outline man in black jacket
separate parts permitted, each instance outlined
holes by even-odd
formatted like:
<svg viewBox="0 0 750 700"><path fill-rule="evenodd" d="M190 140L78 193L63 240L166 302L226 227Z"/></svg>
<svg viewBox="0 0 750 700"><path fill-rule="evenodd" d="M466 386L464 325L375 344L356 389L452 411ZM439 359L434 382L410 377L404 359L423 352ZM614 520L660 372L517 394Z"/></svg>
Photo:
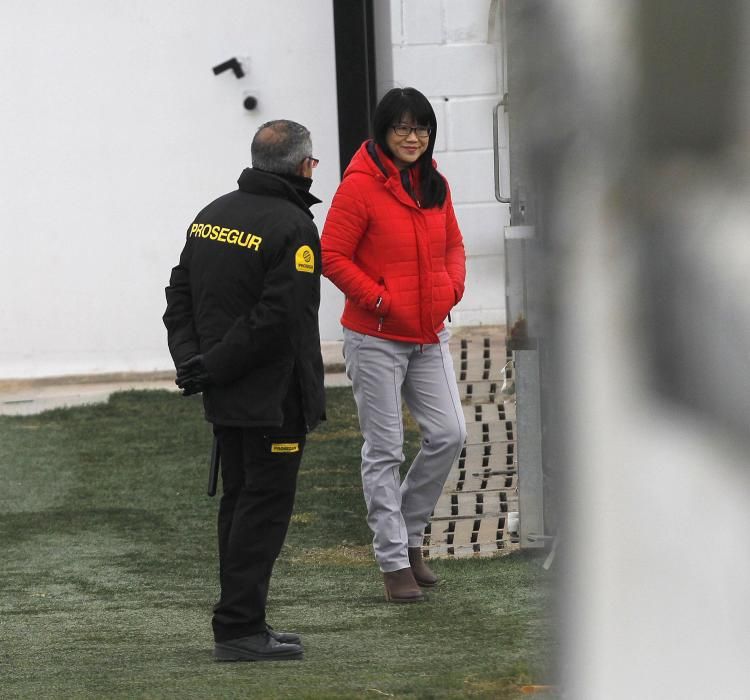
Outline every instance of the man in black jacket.
<svg viewBox="0 0 750 700"><path fill-rule="evenodd" d="M260 126L251 144L252 168L245 169L238 180L239 188L206 205L188 228L185 246L166 289L167 307L164 317L170 352L177 368L177 383L185 395L202 392L206 419L211 422L220 447L223 490L218 515L220 596L213 613L214 658L223 661L301 658L303 651L299 635L274 631L266 622L265 609L272 568L285 538L293 507L298 470L307 435L324 417L323 369L318 324L321 270L319 236L309 208L320 201L309 192L315 165L309 130L294 122L279 119Z"/></svg>

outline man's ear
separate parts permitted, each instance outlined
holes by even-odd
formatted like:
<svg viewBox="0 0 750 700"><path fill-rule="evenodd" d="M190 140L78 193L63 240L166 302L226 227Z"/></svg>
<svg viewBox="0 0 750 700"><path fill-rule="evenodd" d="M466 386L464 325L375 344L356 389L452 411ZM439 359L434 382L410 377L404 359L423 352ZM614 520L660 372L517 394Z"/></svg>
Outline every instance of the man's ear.
<svg viewBox="0 0 750 700"><path fill-rule="evenodd" d="M312 172L313 170L309 158L305 158L297 167L297 175L307 178L312 178Z"/></svg>

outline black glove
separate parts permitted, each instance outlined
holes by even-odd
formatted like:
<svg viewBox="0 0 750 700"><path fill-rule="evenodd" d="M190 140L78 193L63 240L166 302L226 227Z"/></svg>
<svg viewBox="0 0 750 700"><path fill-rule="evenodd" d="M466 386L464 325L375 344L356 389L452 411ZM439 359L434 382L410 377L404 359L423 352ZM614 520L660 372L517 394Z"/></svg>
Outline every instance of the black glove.
<svg viewBox="0 0 750 700"><path fill-rule="evenodd" d="M204 364L202 355L196 355L177 367L177 373L175 382L182 391L182 396L189 396L203 391L211 382L209 374Z"/></svg>

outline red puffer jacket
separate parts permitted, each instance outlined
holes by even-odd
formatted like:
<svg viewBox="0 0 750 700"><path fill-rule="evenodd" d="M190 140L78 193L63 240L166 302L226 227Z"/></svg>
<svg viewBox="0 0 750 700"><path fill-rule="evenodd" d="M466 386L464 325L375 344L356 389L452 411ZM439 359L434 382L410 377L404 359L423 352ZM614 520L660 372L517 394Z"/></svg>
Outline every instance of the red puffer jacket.
<svg viewBox="0 0 750 700"><path fill-rule="evenodd" d="M347 296L341 324L356 332L398 341L426 344L438 342L437 334L443 327L446 316L463 295L465 276L465 254L449 191L443 206L424 209L404 190L399 170L371 140L363 144L354 156L333 199L323 230L321 241L323 273Z"/></svg>

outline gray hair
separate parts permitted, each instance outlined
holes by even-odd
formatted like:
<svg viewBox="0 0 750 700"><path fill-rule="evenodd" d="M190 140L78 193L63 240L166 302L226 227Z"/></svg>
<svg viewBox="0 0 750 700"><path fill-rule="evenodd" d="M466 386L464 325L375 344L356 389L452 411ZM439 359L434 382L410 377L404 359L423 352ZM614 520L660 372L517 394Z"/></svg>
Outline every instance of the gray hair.
<svg viewBox="0 0 750 700"><path fill-rule="evenodd" d="M301 124L288 120L274 120L265 123L259 127L252 141L251 148L252 167L279 174L297 174L300 163L307 157L312 156L312 144L309 130Z"/></svg>

